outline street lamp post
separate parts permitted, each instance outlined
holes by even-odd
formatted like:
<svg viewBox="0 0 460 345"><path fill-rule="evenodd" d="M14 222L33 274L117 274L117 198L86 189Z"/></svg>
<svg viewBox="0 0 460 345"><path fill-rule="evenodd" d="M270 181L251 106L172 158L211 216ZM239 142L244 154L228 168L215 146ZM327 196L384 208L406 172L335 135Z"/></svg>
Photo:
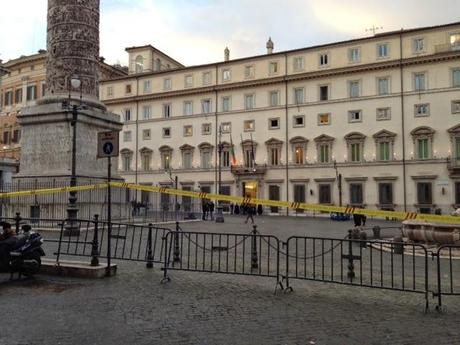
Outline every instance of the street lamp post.
<svg viewBox="0 0 460 345"><path fill-rule="evenodd" d="M219 133L218 154L218 194L222 194L222 159L223 145L221 140L222 134L221 126L219 126ZM216 217L215 222L218 223L224 223L223 210L220 200L218 200L217 203L216 213Z"/></svg>
<svg viewBox="0 0 460 345"><path fill-rule="evenodd" d="M178 177L176 174L173 180L172 175L172 171L170 167L169 167L168 171L170 180L174 183L174 187L177 191L178 187ZM177 222L178 218L177 215L179 207L178 202L178 197L176 193L175 196L174 207L175 215L175 219Z"/></svg>
<svg viewBox="0 0 460 345"><path fill-rule="evenodd" d="M75 89L80 89L80 98L81 96L81 82L78 78L74 77L70 80L69 97L69 104L63 104L63 107L70 111L72 115L72 118L70 122L72 129L72 140L71 163L71 170L70 187L77 187L76 166L76 144L78 111L81 109L81 105L70 105L70 88ZM80 230L78 226L78 210L76 202L77 202L77 192L73 190L69 192L69 201L67 209L67 222L65 228L64 235L69 236L75 236L79 235Z"/></svg>
<svg viewBox="0 0 460 345"><path fill-rule="evenodd" d="M338 173L337 164L335 160L334 161L334 167L336 174L336 178L338 183L339 199L339 206L342 207L342 174L340 174Z"/></svg>

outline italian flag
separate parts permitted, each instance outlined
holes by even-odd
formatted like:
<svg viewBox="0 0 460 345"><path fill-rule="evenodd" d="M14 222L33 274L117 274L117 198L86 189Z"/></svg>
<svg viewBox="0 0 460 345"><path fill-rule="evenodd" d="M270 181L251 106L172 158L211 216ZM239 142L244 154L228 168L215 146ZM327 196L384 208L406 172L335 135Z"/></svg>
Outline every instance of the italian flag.
<svg viewBox="0 0 460 345"><path fill-rule="evenodd" d="M236 157L233 143L232 138L232 136L230 136L230 150L232 162L232 166L236 166L237 165L237 161Z"/></svg>

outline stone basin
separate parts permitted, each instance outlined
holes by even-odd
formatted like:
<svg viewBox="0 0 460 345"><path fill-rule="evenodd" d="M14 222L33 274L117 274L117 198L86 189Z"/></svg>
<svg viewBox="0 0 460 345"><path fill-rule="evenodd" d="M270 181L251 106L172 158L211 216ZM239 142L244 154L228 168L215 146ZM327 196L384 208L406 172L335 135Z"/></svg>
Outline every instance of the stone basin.
<svg viewBox="0 0 460 345"><path fill-rule="evenodd" d="M432 243L441 244L460 244L460 225L441 224L425 222L423 221L408 220L403 222L402 231L403 236L414 242L420 242L434 244Z"/></svg>

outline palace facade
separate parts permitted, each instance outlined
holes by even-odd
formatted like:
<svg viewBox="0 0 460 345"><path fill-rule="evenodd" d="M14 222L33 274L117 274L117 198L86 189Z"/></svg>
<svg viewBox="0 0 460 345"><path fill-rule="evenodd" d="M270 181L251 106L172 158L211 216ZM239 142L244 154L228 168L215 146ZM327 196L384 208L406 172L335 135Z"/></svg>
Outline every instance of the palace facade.
<svg viewBox="0 0 460 345"><path fill-rule="evenodd" d="M127 48L129 56L129 75L106 79L101 82L101 99L111 111L121 115L125 123L120 141L121 156L119 170L127 182L151 185L172 186L176 175L181 189L219 192L226 194L313 203L350 205L373 208L447 213L460 204L460 23L383 33L370 37L275 53L273 41L267 42L267 55L230 60L230 51L226 48L224 62L186 67L151 45ZM141 193L141 202L152 203L150 193ZM161 202L168 205L169 197L163 194ZM185 198L179 201L185 207L191 201ZM282 211L271 207L268 212L276 213ZM15 91L8 98L9 103L16 95ZM27 101L27 87L22 90Z"/></svg>

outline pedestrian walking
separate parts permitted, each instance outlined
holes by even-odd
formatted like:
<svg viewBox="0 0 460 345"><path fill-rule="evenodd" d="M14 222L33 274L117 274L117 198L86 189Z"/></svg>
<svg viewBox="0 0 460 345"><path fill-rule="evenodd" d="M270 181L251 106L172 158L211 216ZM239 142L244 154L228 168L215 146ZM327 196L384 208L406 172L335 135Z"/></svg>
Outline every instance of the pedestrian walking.
<svg viewBox="0 0 460 345"><path fill-rule="evenodd" d="M246 206L245 204L246 212L246 217L245 224L247 224L249 220L250 218L251 220L251 224L254 224L254 218L253 218L255 211L255 206L248 204Z"/></svg>

